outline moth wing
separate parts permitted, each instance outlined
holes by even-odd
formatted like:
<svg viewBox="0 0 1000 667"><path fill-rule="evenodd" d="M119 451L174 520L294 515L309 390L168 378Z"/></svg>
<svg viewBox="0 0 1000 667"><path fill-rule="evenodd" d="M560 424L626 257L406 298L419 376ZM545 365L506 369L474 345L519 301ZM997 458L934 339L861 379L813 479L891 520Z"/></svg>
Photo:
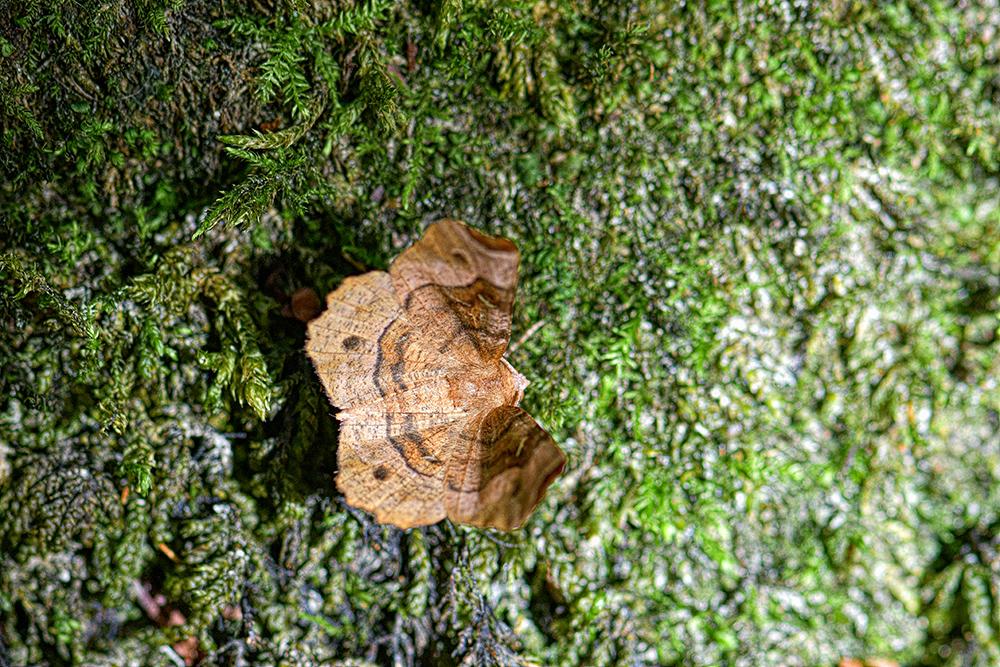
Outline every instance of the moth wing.
<svg viewBox="0 0 1000 667"><path fill-rule="evenodd" d="M413 335L410 324L403 312L388 272L375 271L345 279L337 289L327 295L327 309L308 324L307 354L311 359L333 405L342 409L369 404L374 411L381 401L393 405L393 397L413 387L443 374L446 370L438 361L439 355Z"/></svg>
<svg viewBox="0 0 1000 667"><path fill-rule="evenodd" d="M421 239L397 258L390 267L390 273L402 300L403 308L411 321L428 323L426 330L421 332L432 348L442 355L467 364L498 362L508 346L520 255L515 245L507 239L486 236L455 220L441 220L429 226Z"/></svg>
<svg viewBox="0 0 1000 667"><path fill-rule="evenodd" d="M493 409L472 424L474 435L468 449L456 451L449 462L444 478L444 505L448 516L455 522L507 531L520 527L538 504L552 482L562 471L566 462L565 455L548 434L522 409L511 406L502 406ZM467 440L471 434L466 431Z"/></svg>
<svg viewBox="0 0 1000 667"><path fill-rule="evenodd" d="M337 488L344 494L348 504L374 513L378 521L392 524L404 529L437 523L445 518L444 489L445 472L456 437L451 425L468 417L464 413L415 413L385 415L381 420L375 415L356 415L341 413L341 434L338 458Z"/></svg>

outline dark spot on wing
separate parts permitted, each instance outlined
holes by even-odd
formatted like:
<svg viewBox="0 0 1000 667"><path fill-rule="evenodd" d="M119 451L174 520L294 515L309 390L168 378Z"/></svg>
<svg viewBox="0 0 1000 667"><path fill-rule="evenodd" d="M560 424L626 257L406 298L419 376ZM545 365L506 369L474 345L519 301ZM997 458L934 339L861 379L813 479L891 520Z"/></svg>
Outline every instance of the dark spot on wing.
<svg viewBox="0 0 1000 667"><path fill-rule="evenodd" d="M379 465L373 472L375 479L380 481L385 480L388 476L388 471L383 465Z"/></svg>
<svg viewBox="0 0 1000 667"><path fill-rule="evenodd" d="M438 353L444 354L447 349L454 343L459 334L457 333L449 337L438 349Z"/></svg>
<svg viewBox="0 0 1000 667"><path fill-rule="evenodd" d="M359 347L363 343L362 339L357 336L351 335L344 339L342 344L344 349L348 351L351 351Z"/></svg>
<svg viewBox="0 0 1000 667"><path fill-rule="evenodd" d="M467 271L471 272L473 269L472 261L467 253L458 249L452 250L452 257L454 261Z"/></svg>

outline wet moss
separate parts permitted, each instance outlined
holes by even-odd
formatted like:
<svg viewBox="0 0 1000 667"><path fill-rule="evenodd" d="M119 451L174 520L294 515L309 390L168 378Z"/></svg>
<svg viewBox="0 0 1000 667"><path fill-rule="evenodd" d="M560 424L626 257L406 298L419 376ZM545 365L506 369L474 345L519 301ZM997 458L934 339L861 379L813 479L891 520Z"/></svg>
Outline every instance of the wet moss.
<svg viewBox="0 0 1000 667"><path fill-rule="evenodd" d="M997 9L983 5L746 4L269 2L222 4L192 2L0 2L0 663L312 664L349 659L384 664L836 664L845 657L927 665L994 664L1000 656L997 602L997 343L1000 284ZM282 314L283 301L300 286L329 291L346 276L386 265L430 221L447 215L515 240L523 254L511 363L532 380L524 402L569 453L570 465L523 531L506 536L445 524L403 533L345 505L334 486L337 423L302 350L305 327Z"/></svg>

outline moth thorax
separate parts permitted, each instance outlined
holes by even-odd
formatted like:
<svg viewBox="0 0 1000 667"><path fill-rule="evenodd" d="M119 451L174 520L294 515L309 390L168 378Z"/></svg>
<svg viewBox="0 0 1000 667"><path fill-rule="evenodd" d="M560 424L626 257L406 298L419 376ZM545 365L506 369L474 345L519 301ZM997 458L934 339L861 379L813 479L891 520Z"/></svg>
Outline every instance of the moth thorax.
<svg viewBox="0 0 1000 667"><path fill-rule="evenodd" d="M511 405L518 406L523 397L524 391L530 383L526 378L513 368L505 358L500 359L503 364L510 373L515 393Z"/></svg>

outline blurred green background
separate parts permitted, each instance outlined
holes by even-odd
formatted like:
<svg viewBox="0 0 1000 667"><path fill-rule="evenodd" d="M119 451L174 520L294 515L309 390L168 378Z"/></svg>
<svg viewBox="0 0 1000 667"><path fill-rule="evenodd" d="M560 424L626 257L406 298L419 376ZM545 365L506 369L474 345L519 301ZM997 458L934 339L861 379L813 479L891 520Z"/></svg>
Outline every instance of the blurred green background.
<svg viewBox="0 0 1000 667"><path fill-rule="evenodd" d="M0 13L0 664L419 665L862 665L1000 665L1000 361L1000 9L996 2L536 2L249 0L8 0ZM281 313L289 294L303 286L325 294L347 276L382 267L442 216L515 240L523 254L512 339L533 330L509 360L532 381L523 404L565 448L570 463L524 529L509 535L445 524L402 532L346 506L334 486L336 422L303 350L305 326Z"/></svg>

